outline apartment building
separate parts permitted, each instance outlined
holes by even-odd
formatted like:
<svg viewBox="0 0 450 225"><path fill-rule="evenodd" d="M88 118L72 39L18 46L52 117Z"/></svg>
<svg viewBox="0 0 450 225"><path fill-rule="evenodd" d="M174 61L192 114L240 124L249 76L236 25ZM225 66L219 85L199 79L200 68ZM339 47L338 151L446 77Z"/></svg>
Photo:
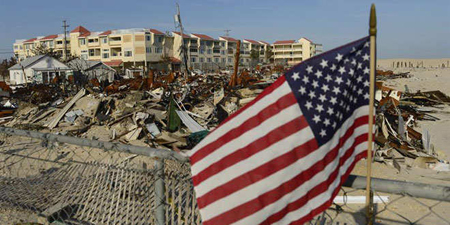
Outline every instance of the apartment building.
<svg viewBox="0 0 450 225"><path fill-rule="evenodd" d="M237 42L240 40L230 37L220 36L219 39L220 40L224 42L224 45L226 56L225 55L226 61L225 65L227 68L231 68L234 67L234 61L237 48Z"/></svg>
<svg viewBox="0 0 450 225"><path fill-rule="evenodd" d="M301 38L297 40L285 40L277 41L273 43L272 47L274 62L278 64L294 65L322 52L322 45L320 44L314 43L310 40L306 38Z"/></svg>

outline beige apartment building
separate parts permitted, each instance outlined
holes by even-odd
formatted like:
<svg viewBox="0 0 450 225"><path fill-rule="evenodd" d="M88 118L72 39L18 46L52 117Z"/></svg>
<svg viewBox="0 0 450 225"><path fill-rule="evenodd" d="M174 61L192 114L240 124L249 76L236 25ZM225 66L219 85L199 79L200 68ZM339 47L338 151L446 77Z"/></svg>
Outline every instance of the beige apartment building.
<svg viewBox="0 0 450 225"><path fill-rule="evenodd" d="M297 40L287 40L277 41L273 43L272 47L274 62L277 64L281 64L294 65L303 61L322 52L322 45L320 44L314 43L310 40L305 38L301 38Z"/></svg>
<svg viewBox="0 0 450 225"><path fill-rule="evenodd" d="M92 32L82 26L78 26L67 35L67 52L74 56L87 60L101 61L108 65L117 69L134 68L156 68L161 69L163 62L172 64L172 69L178 69L183 58L181 49L183 43L187 50L187 63L190 68L208 71L220 69L228 69L233 68L238 39L222 36L217 39L207 35L195 33L181 35L179 32L165 33L155 29L140 28L120 29L97 32ZM243 39L241 43L239 63L241 67L251 67L261 64L271 63L293 65L322 52L322 45L313 42L305 38L301 38L297 40L276 41L272 45L266 42L249 39ZM64 52L64 34L56 34L55 35L41 36L26 40L17 40L13 45L15 55L20 60L34 56L33 49L39 46L44 46L61 54ZM260 54L258 59L252 59L251 54L252 50ZM266 54L270 49L274 54L269 59Z"/></svg>

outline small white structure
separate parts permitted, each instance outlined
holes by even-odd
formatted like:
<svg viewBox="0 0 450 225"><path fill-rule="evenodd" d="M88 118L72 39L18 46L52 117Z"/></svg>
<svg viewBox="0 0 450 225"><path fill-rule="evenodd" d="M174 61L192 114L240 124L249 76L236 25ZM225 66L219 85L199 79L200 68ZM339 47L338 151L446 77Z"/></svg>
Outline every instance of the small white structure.
<svg viewBox="0 0 450 225"><path fill-rule="evenodd" d="M80 59L75 59L67 63L69 67L73 70L75 75L81 76L85 75L87 79L91 79L96 78L100 81L104 81L106 80L109 82L113 82L115 78L116 70L111 67L100 61L96 61Z"/></svg>
<svg viewBox="0 0 450 225"><path fill-rule="evenodd" d="M32 56L34 57L27 58L8 69L10 73L10 85L17 85L27 83L50 83L52 79L58 76L66 76L67 71L68 72L72 70L69 67L55 59L49 56L45 55Z"/></svg>

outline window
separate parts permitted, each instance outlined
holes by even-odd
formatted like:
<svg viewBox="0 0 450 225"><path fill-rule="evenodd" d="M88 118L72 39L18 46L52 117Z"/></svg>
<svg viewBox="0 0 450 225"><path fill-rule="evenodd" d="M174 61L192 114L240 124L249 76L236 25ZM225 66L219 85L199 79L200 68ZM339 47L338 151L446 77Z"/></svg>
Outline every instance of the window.
<svg viewBox="0 0 450 225"><path fill-rule="evenodd" d="M196 58L194 56L192 59L191 57L191 60L194 64L196 62Z"/></svg>
<svg viewBox="0 0 450 225"><path fill-rule="evenodd" d="M147 37L146 35L146 40L149 41L151 41L151 36L149 34Z"/></svg>
<svg viewBox="0 0 450 225"><path fill-rule="evenodd" d="M89 49L89 56L94 56L95 52L94 54L94 49Z"/></svg>
<svg viewBox="0 0 450 225"><path fill-rule="evenodd" d="M128 50L129 51L124 51L124 56L127 57L132 57L132 51Z"/></svg>
<svg viewBox="0 0 450 225"><path fill-rule="evenodd" d="M59 45L63 44L63 41L57 41L56 43Z"/></svg>
<svg viewBox="0 0 450 225"><path fill-rule="evenodd" d="M207 62L210 63L212 61L211 58L207 58Z"/></svg>
<svg viewBox="0 0 450 225"><path fill-rule="evenodd" d="M156 47L155 50L156 53L162 53L162 48L158 47Z"/></svg>
<svg viewBox="0 0 450 225"><path fill-rule="evenodd" d="M15 44L14 49L16 49L17 51L18 47L17 44L16 46Z"/></svg>
<svg viewBox="0 0 450 225"><path fill-rule="evenodd" d="M109 49L103 49L104 52L109 52Z"/></svg>
<svg viewBox="0 0 450 225"><path fill-rule="evenodd" d="M54 42L53 41L49 41L48 44L50 48L53 48L54 46Z"/></svg>
<svg viewBox="0 0 450 225"><path fill-rule="evenodd" d="M103 53L102 58L109 58L109 53Z"/></svg>
<svg viewBox="0 0 450 225"><path fill-rule="evenodd" d="M224 55L225 55L225 50L221 50L221 54Z"/></svg>
<svg viewBox="0 0 450 225"><path fill-rule="evenodd" d="M224 58L222 58L222 63L225 63L226 61L226 59Z"/></svg>
<svg viewBox="0 0 450 225"><path fill-rule="evenodd" d="M88 42L91 43L98 43L98 39L88 39Z"/></svg>
<svg viewBox="0 0 450 225"><path fill-rule="evenodd" d="M102 41L104 44L107 44L108 40L107 42L107 38L103 38Z"/></svg>
<svg viewBox="0 0 450 225"><path fill-rule="evenodd" d="M208 49L207 52L207 54L211 54L211 49Z"/></svg>
<svg viewBox="0 0 450 225"><path fill-rule="evenodd" d="M215 58L215 62L218 63L219 63L219 58Z"/></svg>
<svg viewBox="0 0 450 225"><path fill-rule="evenodd" d="M156 40L158 40L155 42L162 43L163 41L163 37L162 36L158 36Z"/></svg>
<svg viewBox="0 0 450 225"><path fill-rule="evenodd" d="M82 39L80 39L80 45L85 45L86 43L84 38ZM58 42L57 44L59 44Z"/></svg>
<svg viewBox="0 0 450 225"><path fill-rule="evenodd" d="M110 37L110 41L121 41L121 37Z"/></svg>
<svg viewBox="0 0 450 225"><path fill-rule="evenodd" d="M189 51L195 53L199 51L195 48L191 48Z"/></svg>
<svg viewBox="0 0 450 225"><path fill-rule="evenodd" d="M231 63L232 62L232 58L228 58L228 62Z"/></svg>
<svg viewBox="0 0 450 225"><path fill-rule="evenodd" d="M200 54L204 54L205 53L204 48L200 48Z"/></svg>
<svg viewBox="0 0 450 225"><path fill-rule="evenodd" d="M204 58L200 58L200 62L203 63L204 62Z"/></svg>
<svg viewBox="0 0 450 225"><path fill-rule="evenodd" d="M225 47L225 42L221 42L221 46L224 47Z"/></svg>
<svg viewBox="0 0 450 225"><path fill-rule="evenodd" d="M151 53L151 47L146 47L146 53Z"/></svg>
<svg viewBox="0 0 450 225"><path fill-rule="evenodd" d="M22 50L23 49L22 46L19 46L19 49Z"/></svg>

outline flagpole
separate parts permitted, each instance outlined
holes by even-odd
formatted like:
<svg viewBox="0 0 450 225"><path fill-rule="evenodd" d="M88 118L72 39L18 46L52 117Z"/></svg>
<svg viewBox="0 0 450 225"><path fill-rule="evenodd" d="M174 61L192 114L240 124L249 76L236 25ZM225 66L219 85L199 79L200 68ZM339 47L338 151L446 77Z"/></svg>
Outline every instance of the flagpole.
<svg viewBox="0 0 450 225"><path fill-rule="evenodd" d="M370 93L369 104L369 127L367 163L367 171L366 194L366 206L367 220L367 224L372 225L373 221L372 216L373 218L373 194L371 188L372 151L373 143L374 104L374 95L375 89L376 53L376 35L377 31L376 24L376 15L375 6L376 5L372 4L370 14L370 21L369 23L370 27L369 31L370 39L370 88L369 95Z"/></svg>

